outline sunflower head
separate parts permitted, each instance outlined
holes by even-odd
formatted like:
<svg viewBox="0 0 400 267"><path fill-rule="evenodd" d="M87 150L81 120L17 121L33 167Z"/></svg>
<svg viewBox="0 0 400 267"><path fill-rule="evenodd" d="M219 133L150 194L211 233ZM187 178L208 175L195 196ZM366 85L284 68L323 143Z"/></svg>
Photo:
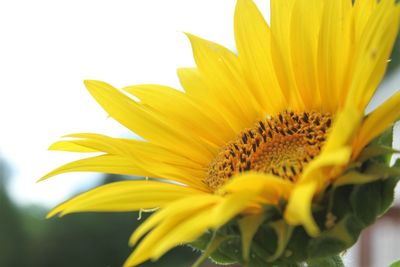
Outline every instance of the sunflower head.
<svg viewBox="0 0 400 267"><path fill-rule="evenodd" d="M311 237L302 226L294 226L286 223L284 214L287 202L284 198L276 205L263 205L262 213L237 217L216 231L209 231L190 245L195 248L206 252L215 263L226 264L239 262L247 266L285 266L305 262L310 266L341 266L338 256L352 246L356 241L364 228L374 223L377 218L383 215L392 204L394 196L394 189L400 178L400 159L391 165L390 161L393 150L389 148L391 144L392 129L388 129L385 133L365 148L359 158L322 193L314 199L311 210L314 219L320 230L319 234Z"/></svg>
<svg viewBox="0 0 400 267"><path fill-rule="evenodd" d="M319 154L327 136L332 120L331 115L327 113L311 112L303 112L299 113L285 110L274 117L269 117L263 120L258 121L253 127L243 130L236 139L230 142L221 149L208 168L207 176L204 180L204 183L214 190L226 183L230 178L236 174L250 170L278 176L285 180L295 182L299 177L306 165Z"/></svg>
<svg viewBox="0 0 400 267"><path fill-rule="evenodd" d="M292 266L306 262L311 266L329 266L328 262L338 262L336 255L355 243L361 231L387 210L393 199L393 190L400 174L399 164L390 165L390 156L398 152L392 149L392 125L400 116L400 96L398 92L367 116L365 109L384 75L399 25L400 7L394 0L271 0L271 24L267 24L252 0L238 0L234 17L237 54L215 43L187 34L192 46L196 67L178 69L178 75L184 91L157 85L134 85L119 90L104 82L85 81L88 91L111 116L143 139L137 140L85 133L74 134L52 145L50 149L97 154L67 164L47 174L42 180L61 173L76 171L93 171L150 178L129 180L99 187L78 196L56 207L49 215L86 211L155 211L131 236L130 245L137 245L125 266L135 266L149 259L156 260L173 247L188 243L204 252L195 267L209 256L219 263L237 262L250 266Z"/></svg>

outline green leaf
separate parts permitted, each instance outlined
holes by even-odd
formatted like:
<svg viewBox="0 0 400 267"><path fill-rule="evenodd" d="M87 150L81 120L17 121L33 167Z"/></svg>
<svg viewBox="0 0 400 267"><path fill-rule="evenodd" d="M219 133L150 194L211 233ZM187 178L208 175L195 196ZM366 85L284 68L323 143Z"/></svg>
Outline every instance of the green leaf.
<svg viewBox="0 0 400 267"><path fill-rule="evenodd" d="M397 160L395 164L391 167L381 163L374 163L370 164L365 171L366 175L377 174L381 176L383 180L360 186L356 186L351 198L351 203L355 213L367 226L374 221L376 217L386 212L393 202L394 198L394 189L400 178L400 160Z"/></svg>
<svg viewBox="0 0 400 267"><path fill-rule="evenodd" d="M321 237L311 240L309 248L309 253L311 258L315 258L328 257L334 254L340 253L348 247L345 242L337 238L329 236L321 236Z"/></svg>
<svg viewBox="0 0 400 267"><path fill-rule="evenodd" d="M202 251L206 250L209 245L209 244L213 238L214 233L210 232L207 232L204 234L196 240L190 243L189 246L194 247L192 248L197 249L201 251Z"/></svg>
<svg viewBox="0 0 400 267"><path fill-rule="evenodd" d="M260 258L261 257L256 256L256 254L252 254L251 259L251 261L247 264L249 265L244 265L245 267L249 266L247 267L267 267L268 265L265 261ZM274 267L276 267L275 265Z"/></svg>
<svg viewBox="0 0 400 267"><path fill-rule="evenodd" d="M356 186L350 197L350 203L356 217L366 226L372 224L375 220L378 214L380 214L381 209L382 205L383 187L383 182L374 182L367 184Z"/></svg>
<svg viewBox="0 0 400 267"><path fill-rule="evenodd" d="M318 237L311 239L308 248L309 258L323 258L338 254L351 246L356 242L359 235L363 226L355 216L349 214L339 221L333 228L328 230L324 232Z"/></svg>
<svg viewBox="0 0 400 267"><path fill-rule="evenodd" d="M309 245L310 238L305 231L303 227L296 227L293 232L290 240L286 249L286 253L288 253L287 258L287 260L290 260L296 262L300 262L305 261L308 257L308 253L307 249Z"/></svg>
<svg viewBox="0 0 400 267"><path fill-rule="evenodd" d="M219 246L217 250L210 255L211 259L217 263L222 265L226 265L235 263L239 262L243 262L242 256L241 245L241 239L239 235L237 236L233 236L225 239Z"/></svg>
<svg viewBox="0 0 400 267"><path fill-rule="evenodd" d="M333 215L339 220L345 217L346 215L347 214L352 212L351 206L349 204L349 200L352 190L354 186L348 185L344 185L346 186L334 187L333 186L332 191L330 194L329 204L328 208L328 212L329 212ZM326 217L326 215L324 215L324 220Z"/></svg>
<svg viewBox="0 0 400 267"><path fill-rule="evenodd" d="M390 208L393 203L394 199L395 188L399 180L399 178L397 177L393 177L388 179L384 182L383 189L381 206L379 215L383 214Z"/></svg>
<svg viewBox="0 0 400 267"><path fill-rule="evenodd" d="M380 213L377 215L380 215L387 211L391 206L394 200L394 191L397 184L400 178L400 159L398 159L392 167L385 166L379 165L373 165L367 169L367 172L372 173L380 173L388 179L383 180L382 195L382 200L380 209Z"/></svg>
<svg viewBox="0 0 400 267"><path fill-rule="evenodd" d="M334 256L307 261L308 267L345 267L342 260L340 256L336 255L337 256Z"/></svg>

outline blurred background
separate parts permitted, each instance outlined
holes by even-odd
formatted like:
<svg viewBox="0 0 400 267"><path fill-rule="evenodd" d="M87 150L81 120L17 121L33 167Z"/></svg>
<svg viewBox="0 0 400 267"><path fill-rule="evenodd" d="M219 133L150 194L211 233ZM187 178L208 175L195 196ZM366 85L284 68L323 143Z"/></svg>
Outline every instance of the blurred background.
<svg viewBox="0 0 400 267"><path fill-rule="evenodd" d="M233 24L234 0L185 0L148 0L144 1L132 0L108 1L104 0L66 1L44 0L15 0L11 1L0 1L0 235L0 267L85 266L120 266L132 250L126 243L133 230L140 222L136 213L76 214L61 218L45 219L46 213L57 204L76 194L101 184L124 178L85 173L65 174L41 183L34 183L45 173L62 164L77 158L77 155L47 151L48 146L65 134L80 132L95 132L114 136L135 137L106 114L87 93L82 82L85 78L103 80L117 87L143 83L155 83L180 88L175 72L177 67L194 66L190 46L183 33L187 31L219 43L234 50ZM346 266L375 267L386 266L400 256L400 202L398 197L394 208L376 224L365 232L357 245L346 254ZM397 42L386 78L370 106L370 111L400 88L400 71L397 67L400 62L400 46ZM181 247L169 253L156 263L147 263L140 266L190 266L199 255L186 247ZM269 21L269 0L257 0L259 7ZM394 145L400 148L398 129Z"/></svg>

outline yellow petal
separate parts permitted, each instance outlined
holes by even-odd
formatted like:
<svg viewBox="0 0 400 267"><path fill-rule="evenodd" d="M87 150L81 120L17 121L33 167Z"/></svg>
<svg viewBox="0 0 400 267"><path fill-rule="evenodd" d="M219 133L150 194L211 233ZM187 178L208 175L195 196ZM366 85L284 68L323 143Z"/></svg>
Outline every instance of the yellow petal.
<svg viewBox="0 0 400 267"><path fill-rule="evenodd" d="M255 98L247 87L242 78L243 74L237 57L229 50L217 44L200 38L190 34L187 34L192 46L194 57L199 71L208 87L212 89L211 91L221 104L219 108L230 115L230 119L235 122L236 125L240 125L242 129L247 127L253 123L263 115L260 111L259 107Z"/></svg>
<svg viewBox="0 0 400 267"><path fill-rule="evenodd" d="M134 245L139 239L149 231L156 226L165 219L169 217L174 217L181 216L180 214L194 213L203 208L211 204L216 203L221 200L220 196L208 194L200 194L191 196L181 199L169 204L164 208L157 211L138 227L132 235L129 241L130 245ZM190 203L190 205L187 204Z"/></svg>
<svg viewBox="0 0 400 267"><path fill-rule="evenodd" d="M354 158L358 156L359 152L371 141L389 127L395 122L400 119L400 92L397 93L391 97L369 115L362 124L353 145L355 151L354 154Z"/></svg>
<svg viewBox="0 0 400 267"><path fill-rule="evenodd" d="M354 38L352 29L352 5L351 1L343 0L338 0L334 1L325 1L321 25L318 49L318 59L319 81L320 92L322 104L322 109L335 114L338 107L342 107L344 104L343 102L347 93L349 84L347 78L352 60ZM357 3L363 1L356 1Z"/></svg>
<svg viewBox="0 0 400 267"><path fill-rule="evenodd" d="M220 203L214 205L213 209L206 209L178 225L161 240L160 240L155 249L152 258L157 259L169 250L179 244L182 244L190 242L194 240L204 233L207 229L211 228L216 229L225 224L235 216L240 213L254 196L254 192L242 192L242 193L229 196L221 199Z"/></svg>
<svg viewBox="0 0 400 267"><path fill-rule="evenodd" d="M194 160L203 164L208 164L213 154L203 144L199 143L180 132L172 128L155 115L144 109L137 103L111 86L103 82L97 81L85 81L85 84L89 91L99 103L111 116L122 124L147 140L165 147L182 155L189 156Z"/></svg>
<svg viewBox="0 0 400 267"><path fill-rule="evenodd" d="M290 49L293 71L296 84L305 107L309 110L321 107L320 96L318 91L317 76L317 52L321 18L322 14L322 9L324 1L316 0L296 0L294 5L290 23Z"/></svg>
<svg viewBox="0 0 400 267"><path fill-rule="evenodd" d="M352 150L350 146L344 146L335 150L327 151L323 152L319 155L305 167L302 175L296 185L303 183L303 182L316 181L318 185L318 189L320 189L326 185L326 183L336 177L335 169L340 169L348 163L352 154Z"/></svg>
<svg viewBox="0 0 400 267"><path fill-rule="evenodd" d="M360 124L363 116L363 112L361 112L355 109L354 105L350 105L343 110L339 111L333 124L326 143L323 148L322 152L326 151L327 152L338 149L338 148L349 145L352 141L352 139L357 131Z"/></svg>
<svg viewBox="0 0 400 267"><path fill-rule="evenodd" d="M286 105L286 101L280 89L275 73L271 56L271 41L270 30L263 17L252 0L239 0L236 5L235 18L235 36L239 60L243 66L243 71L254 95L260 102L261 105L267 110L269 114L273 115L284 109Z"/></svg>
<svg viewBox="0 0 400 267"><path fill-rule="evenodd" d="M209 228L209 224L208 220L209 216L209 211L210 210L206 209L192 216L186 220L179 224L175 225L175 227L168 232L163 238L159 240L155 246L154 250L151 257L153 260L157 260L168 251L174 247L178 245L185 244L193 241L202 235Z"/></svg>
<svg viewBox="0 0 400 267"><path fill-rule="evenodd" d="M291 30L291 17L294 11L293 7L295 2L294 0L270 0L271 10L271 32L272 36L271 47L271 53L275 71L282 91L285 96L285 98L289 100L289 104L292 110L296 111L300 110L304 110L305 107L299 92L294 76L294 66L292 65L290 36Z"/></svg>
<svg viewBox="0 0 400 267"><path fill-rule="evenodd" d="M80 133L76 134L70 134L64 137L71 138L78 138L67 141L80 146L85 146L86 148L94 150L98 152L103 152L111 154L117 154L131 156L135 156L145 161L162 162L189 168L196 169L203 168L203 166L186 157L178 155L164 148L149 142L125 138L114 138L99 134L85 133Z"/></svg>
<svg viewBox="0 0 400 267"><path fill-rule="evenodd" d="M47 149L51 150L64 151L68 152L72 152L89 153L98 152L98 150L89 148L85 146L81 145L68 141L58 141L54 143Z"/></svg>
<svg viewBox="0 0 400 267"><path fill-rule="evenodd" d="M207 187L202 183L200 178L203 173L201 170L197 172L194 170L182 167L178 167L168 164L160 164L159 162L145 161L137 157L107 154L98 156L82 159L68 163L54 170L42 177L39 181L44 180L59 174L71 172L96 172L114 174L148 177L169 179L170 180L189 185L193 187L208 191ZM195 176L187 176L189 173Z"/></svg>
<svg viewBox="0 0 400 267"><path fill-rule="evenodd" d="M81 152L79 148L80 147L86 148L88 152L102 152L110 154L123 155L130 155L127 143L131 140L125 139L114 138L99 134L85 133L77 133L64 136L66 138L73 138L73 139L61 141L54 144L48 149L53 150L64 150L75 152Z"/></svg>
<svg viewBox="0 0 400 267"><path fill-rule="evenodd" d="M196 185L204 186L199 183L206 174L204 167L188 158L183 157L156 145L145 141L120 138L114 138L98 134L84 133L72 134L65 136L71 138L77 138L71 140L58 142L52 145L49 149L79 152L98 152L128 157L124 160L134 161L133 166L138 166L139 171L136 173L128 173L131 175L141 176L145 174L154 177L168 179L197 187ZM72 169L68 171L76 171Z"/></svg>
<svg viewBox="0 0 400 267"><path fill-rule="evenodd" d="M205 83L203 78L200 74L199 70L196 68L178 68L177 70L177 74L179 78L179 80L186 93L187 93L192 96L197 96L198 100L203 98L207 95L212 95L212 94L206 83Z"/></svg>
<svg viewBox="0 0 400 267"><path fill-rule="evenodd" d="M114 212L129 211L136 211L142 209L162 207L173 201L196 194L204 194L204 192L188 187L167 183L152 181L141 181L126 181L116 182L98 187L75 197L58 206L49 213L48 218L58 213L62 215L75 212L90 211L110 211Z"/></svg>
<svg viewBox="0 0 400 267"><path fill-rule="evenodd" d="M247 262L249 261L250 251L252 240L258 229L265 219L265 215L264 214L260 214L256 215L246 216L238 221L242 239L242 252L244 261Z"/></svg>
<svg viewBox="0 0 400 267"><path fill-rule="evenodd" d="M257 191L247 191L245 190L231 194L223 198L221 202L215 207L209 219L210 224L213 229L216 229L225 224L234 217L241 212L249 205L254 201L261 190L261 188Z"/></svg>
<svg viewBox="0 0 400 267"><path fill-rule="evenodd" d="M360 1L355 1L354 5L354 9L355 33L355 40L360 40L362 35L369 20L372 15L374 15L374 12L377 6L379 1L373 0L364 0L362 1L358 0Z"/></svg>
<svg viewBox="0 0 400 267"><path fill-rule="evenodd" d="M232 134L230 140L236 136L237 131L242 130L240 125L236 120L232 120L232 114L229 112L220 112L220 108L222 104L220 101L221 96L219 94L215 94L214 91L219 89L214 87L212 92L205 82L203 78L197 68L179 68L177 72L180 82L187 94L189 94L194 101L195 101L211 114L220 122L223 127L225 127L224 132Z"/></svg>
<svg viewBox="0 0 400 267"><path fill-rule="evenodd" d="M177 245L187 243L196 239L208 229L216 229L225 224L235 216L243 211L246 207L250 205L261 189L257 191L241 191L221 197L211 196L197 201L201 202L192 209L184 206L185 205L191 207L191 205L187 205L189 198L185 203L182 201L176 202L177 207L165 208L166 212L159 211L160 215L154 215L154 218L140 230L139 234L135 235L132 241L136 241L139 236L153 227L158 224L145 238L138 246L127 262L127 266L135 265L149 258L156 260L166 252Z"/></svg>
<svg viewBox="0 0 400 267"><path fill-rule="evenodd" d="M272 262L279 258L284 252L287 247L288 242L289 242L293 232L294 228L294 227L288 225L286 221L282 220L278 220L280 221L275 221L271 223L271 226L274 230L277 236L277 247L273 255L268 258L267 261Z"/></svg>
<svg viewBox="0 0 400 267"><path fill-rule="evenodd" d="M287 199L289 196L293 187L292 183L275 176L267 174L252 172L247 172L242 174L236 175L229 181L220 189L220 193L229 192L235 193L238 192L246 192L250 191L257 192L260 198L259 201L262 203L276 204L281 198Z"/></svg>
<svg viewBox="0 0 400 267"><path fill-rule="evenodd" d="M285 219L289 224L294 225L302 224L305 228L308 234L312 236L316 236L319 232L318 226L316 224L312 216L311 203L312 205L312 199L317 188L317 181L310 181L299 185L293 190L291 198L288 204L284 215Z"/></svg>
<svg viewBox="0 0 400 267"><path fill-rule="evenodd" d="M123 156L115 155L102 155L98 156L82 159L68 163L50 172L44 176L38 181L44 180L56 175L69 172L100 172L114 174L132 175L145 176L151 176L150 173L143 169L139 166L131 159Z"/></svg>
<svg viewBox="0 0 400 267"><path fill-rule="evenodd" d="M206 215L209 217L210 210L215 203L215 199L210 199L210 201L200 203L201 208L187 209L175 214L175 216L168 216L141 241L135 249L135 250L129 257L123 266L135 266L151 258L155 259L161 256L166 250L184 242L189 242L200 236L209 226L209 221L204 219ZM193 231L189 231L191 227Z"/></svg>
<svg viewBox="0 0 400 267"><path fill-rule="evenodd" d="M204 139L211 142L217 146L221 146L227 142L231 136L231 132L224 130L228 127L222 123L225 121L217 120L216 117L209 114L208 110L192 100L189 95L169 87L157 85L137 85L133 86L125 87L124 90L140 99L143 104L149 106L157 111L169 125L171 125L176 129L178 129L195 138Z"/></svg>
<svg viewBox="0 0 400 267"><path fill-rule="evenodd" d="M343 166L349 162L352 151L350 147L343 147L336 150L330 150L332 151L322 153L307 165L303 173L292 192L284 215L289 224L295 225L302 224L305 228L308 234L312 236L315 236L320 232L313 218L311 207L313 198L316 193L326 186L328 182L337 176L337 172L341 171Z"/></svg>
<svg viewBox="0 0 400 267"><path fill-rule="evenodd" d="M390 54L399 28L400 10L400 6L395 4L395 0L381 0L378 4L370 17L367 21L361 36L356 45L353 66L354 66L347 99L348 105L352 105L363 111L370 100L381 80L385 72Z"/></svg>

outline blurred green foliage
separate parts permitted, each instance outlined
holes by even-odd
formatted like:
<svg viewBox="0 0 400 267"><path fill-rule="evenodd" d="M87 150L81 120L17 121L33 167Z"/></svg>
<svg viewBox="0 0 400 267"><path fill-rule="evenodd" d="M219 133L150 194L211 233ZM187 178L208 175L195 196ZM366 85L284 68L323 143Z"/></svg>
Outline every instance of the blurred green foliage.
<svg viewBox="0 0 400 267"><path fill-rule="evenodd" d="M46 221L44 211L31 209L25 211L24 220L27 231L30 235L28 246L29 266L55 266L59 267L80 266L120 266L133 250L126 244L129 237L135 227L137 227L141 221L137 221L137 214L133 213L85 213L68 215L62 218L53 218ZM188 247L180 247L165 256L156 263L145 263L140 266L183 266L189 266L194 261L196 257ZM17 249L16 253L20 253Z"/></svg>
<svg viewBox="0 0 400 267"><path fill-rule="evenodd" d="M59 218L45 219L47 211L42 207L33 206L29 207L18 207L10 201L6 191L4 169L0 167L0 267L7 267L86 267L91 266L120 267L133 249L128 246L128 239L133 230L145 219L146 215L139 221L137 213L90 213L74 214ZM178 247L163 257L155 263L149 262L139 265L146 267L165 267L169 266L180 267L186 267L191 265L199 255L188 247ZM107 178L105 182L110 182L118 179L112 176Z"/></svg>
<svg viewBox="0 0 400 267"><path fill-rule="evenodd" d="M0 187L0 266L11 266L9 267L18 266L27 266L27 260L24 256L28 254L28 243L27 236L25 230L23 226L22 219L19 212L11 202L6 193L5 188L3 183Z"/></svg>

